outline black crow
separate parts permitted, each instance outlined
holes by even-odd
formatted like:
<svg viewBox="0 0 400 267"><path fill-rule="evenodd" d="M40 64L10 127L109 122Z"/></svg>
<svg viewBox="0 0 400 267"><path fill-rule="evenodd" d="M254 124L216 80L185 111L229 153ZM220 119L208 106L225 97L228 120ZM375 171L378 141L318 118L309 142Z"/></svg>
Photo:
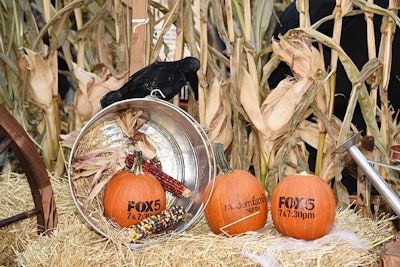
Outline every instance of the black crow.
<svg viewBox="0 0 400 267"><path fill-rule="evenodd" d="M125 84L119 89L115 91L112 91L103 96L100 101L102 108L104 108L118 101L134 98L141 98L151 94L152 91L159 95L165 100L169 100L179 93L183 87L188 85L194 93L196 101L198 98L198 81L197 72L200 67L200 61L194 57L187 57L178 61L164 62L155 62L133 74Z"/></svg>

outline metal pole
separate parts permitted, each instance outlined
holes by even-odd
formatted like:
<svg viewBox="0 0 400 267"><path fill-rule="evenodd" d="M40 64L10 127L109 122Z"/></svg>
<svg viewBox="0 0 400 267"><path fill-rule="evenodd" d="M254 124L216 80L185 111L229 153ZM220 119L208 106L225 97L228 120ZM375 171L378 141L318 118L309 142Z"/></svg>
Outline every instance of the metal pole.
<svg viewBox="0 0 400 267"><path fill-rule="evenodd" d="M336 151L336 153L341 153L347 150L359 167L363 168L362 169L373 185L381 195L388 203L394 212L400 217L400 198L385 181L379 174L369 163L367 159L357 147L355 144L357 139L359 135L355 135L347 141L340 147Z"/></svg>

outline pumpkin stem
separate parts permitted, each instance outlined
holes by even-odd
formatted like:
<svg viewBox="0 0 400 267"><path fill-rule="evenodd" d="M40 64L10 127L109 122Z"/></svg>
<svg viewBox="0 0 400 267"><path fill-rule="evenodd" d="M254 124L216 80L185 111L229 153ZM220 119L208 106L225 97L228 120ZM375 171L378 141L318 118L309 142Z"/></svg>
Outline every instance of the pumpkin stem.
<svg viewBox="0 0 400 267"><path fill-rule="evenodd" d="M132 168L131 167L130 172L135 174L136 175L142 175L144 174L142 166L143 157L142 156L142 151L140 150L135 150L134 153L135 158L134 161Z"/></svg>
<svg viewBox="0 0 400 267"><path fill-rule="evenodd" d="M229 164L226 158L224 153L223 144L219 142L215 142L214 144L216 161L217 164L223 174L226 174L234 171L232 167Z"/></svg>

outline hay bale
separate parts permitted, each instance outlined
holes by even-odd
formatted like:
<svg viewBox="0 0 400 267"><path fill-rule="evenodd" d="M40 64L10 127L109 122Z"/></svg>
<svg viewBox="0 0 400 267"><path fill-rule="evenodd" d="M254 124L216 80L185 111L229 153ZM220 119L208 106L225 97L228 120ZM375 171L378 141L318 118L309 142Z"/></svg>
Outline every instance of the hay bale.
<svg viewBox="0 0 400 267"><path fill-rule="evenodd" d="M265 227L260 231L229 238L215 235L211 232L203 218L193 227L176 238L168 240L162 243L132 251L124 245L105 238L93 230L80 215L73 203L66 178L52 177L51 181L55 195L59 217L59 224L53 235L49 237L36 235L36 218L28 219L14 224L0 230L0 237L2 241L0 247L0 266L111 266L216 266L259 266L268 255L281 266L343 266L347 264L354 266L377 266L378 261L382 246L394 236L394 231L390 217L383 216L375 220L361 217L350 209L337 211L336 228L355 235L358 241L354 242L341 238L320 239L312 243L283 237L276 231L270 216ZM29 187L23 176L14 174L0 176L0 196L1 202L0 217L7 217L15 213L17 209L26 210L23 203L31 201Z"/></svg>

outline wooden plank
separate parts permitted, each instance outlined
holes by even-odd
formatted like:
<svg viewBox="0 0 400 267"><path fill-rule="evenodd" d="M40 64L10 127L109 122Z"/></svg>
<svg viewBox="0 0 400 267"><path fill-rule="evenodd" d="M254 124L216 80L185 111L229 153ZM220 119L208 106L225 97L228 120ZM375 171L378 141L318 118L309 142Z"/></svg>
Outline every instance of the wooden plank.
<svg viewBox="0 0 400 267"><path fill-rule="evenodd" d="M146 58L147 53L146 48L146 35L147 33L146 26L148 22L147 7L148 9L148 0L132 0L132 28L131 45L130 74L133 74L147 65Z"/></svg>

